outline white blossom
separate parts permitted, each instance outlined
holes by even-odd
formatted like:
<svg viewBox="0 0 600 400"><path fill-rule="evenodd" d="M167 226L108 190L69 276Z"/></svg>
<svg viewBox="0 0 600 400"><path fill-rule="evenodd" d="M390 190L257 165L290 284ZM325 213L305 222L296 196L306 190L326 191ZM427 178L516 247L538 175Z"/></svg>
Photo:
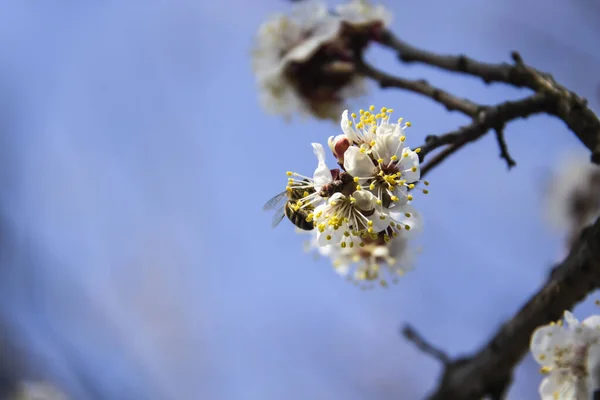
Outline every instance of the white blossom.
<svg viewBox="0 0 600 400"><path fill-rule="evenodd" d="M283 71L287 63L291 61L305 61L318 50L322 44L332 39L338 34L339 26L339 20L329 15L325 4L314 1L306 1L297 5L289 16L285 15L275 15L266 22L261 25L258 31L254 53L253 65L259 79L267 79L273 76L279 76Z"/></svg>
<svg viewBox="0 0 600 400"><path fill-rule="evenodd" d="M587 154L578 152L569 154L557 163L557 168L550 180L546 195L546 216L552 227L568 234L572 239L578 235L582 228L594 222L600 214L600 167L591 163Z"/></svg>
<svg viewBox="0 0 600 400"><path fill-rule="evenodd" d="M309 248L331 259L337 271L355 281L378 281L385 285L390 276L394 279L412 267L412 252L409 248L409 241L423 230L423 217L412 204L412 191L420 181L419 148L413 150L406 145L405 129L412 125L399 119L397 123L389 123L393 110L383 107L379 113L374 113L374 106L370 106L368 111L360 110L360 119L346 111L342 113L341 129L343 133L329 137L328 144L341 169L330 169L327 165L324 147L319 144L312 144L318 164L311 178L294 172L288 172L288 190L297 195L297 189L305 189L304 194L293 203L292 210L304 212L306 222L312 223L312 227L301 226L313 233ZM387 270L387 277L380 273ZM428 193L427 189L419 189L424 193Z"/></svg>
<svg viewBox="0 0 600 400"><path fill-rule="evenodd" d="M415 252L410 250L407 238L403 236L399 236L391 239L387 242L383 240L368 241L365 245L352 248L340 248L329 255L333 262L334 269L341 275L346 277L355 282L368 281L377 281L383 286L387 285L389 280L396 281L398 277L402 276L413 267Z"/></svg>
<svg viewBox="0 0 600 400"><path fill-rule="evenodd" d="M420 172L418 150L411 150L405 143L405 129L411 126L410 122L402 125L402 118L395 125L389 122L393 110L385 108L381 109L380 113L374 114L374 106L368 111L360 110L360 121L356 120L356 114L351 115L352 119L348 119L348 111L344 111L340 125L345 135L330 139L330 147L336 148L336 144L349 142L355 145L346 148L342 158L344 167L347 172L352 175L361 188L369 190L376 195L379 203L390 209L384 213L402 228L420 226L418 213L408 205L413 198L407 189L413 189L420 178Z"/></svg>
<svg viewBox="0 0 600 400"><path fill-rule="evenodd" d="M396 283L400 277L413 268L418 251L410 246L408 236L402 235L385 240L384 235L380 235L375 239L366 239L362 245L341 247L342 246L321 246L318 242L318 234L314 231L304 231L297 229L298 234L311 234L310 239L304 242L305 252L313 252L316 258L325 257L330 259L334 269L339 275L356 284L362 284L362 288L369 288L372 281L385 287L391 282Z"/></svg>
<svg viewBox="0 0 600 400"><path fill-rule="evenodd" d="M259 29L253 54L253 67L259 89L260 101L268 113L281 114L289 119L292 114L310 115L324 119L335 119L346 106L346 100L364 95L367 90L366 80L357 73L353 61L355 46L346 38L342 28L342 18L329 12L325 4L317 1L304 1L295 5L290 15L276 15L263 24ZM363 47L370 41L366 40Z"/></svg>
<svg viewBox="0 0 600 400"><path fill-rule="evenodd" d="M569 311L565 311L564 316L567 326L561 321L537 328L532 335L530 343L530 349L535 360L542 366L540 371L547 376L542 381L539 388L539 392L542 400L573 400L588 400L592 388L588 371L588 355L591 346L597 346L600 342L600 315L592 316L580 323Z"/></svg>

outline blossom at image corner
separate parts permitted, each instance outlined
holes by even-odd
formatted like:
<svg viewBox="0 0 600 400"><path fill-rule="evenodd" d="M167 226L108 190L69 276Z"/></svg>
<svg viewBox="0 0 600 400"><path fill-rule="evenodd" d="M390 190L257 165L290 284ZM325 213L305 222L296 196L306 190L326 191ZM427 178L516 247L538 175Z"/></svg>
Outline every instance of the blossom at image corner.
<svg viewBox="0 0 600 400"><path fill-rule="evenodd" d="M588 372L599 369L600 357L590 356L599 353L600 347L600 315L592 315L580 323L569 311L564 311L564 318L566 325L561 321L555 322L539 327L533 332L530 342L530 350L534 358L541 366L540 372L545 376L539 387L539 393L542 400L589 399L592 392L599 389Z"/></svg>
<svg viewBox="0 0 600 400"><path fill-rule="evenodd" d="M423 230L423 217L412 205L413 198L412 190L420 190L427 195L428 190L415 186L421 182L428 187L428 181L420 181L419 149L411 149L406 143L406 130L412 125L401 118L395 123L391 122L393 110L385 107L376 112L373 105L367 110L360 110L358 115L345 110L342 114L340 125L342 133L329 138L328 145L340 168L330 169L327 165L324 147L316 142L311 145L318 161L312 177L294 172L288 172L288 184L286 188L290 199L288 205L296 223L299 215L303 218L301 226L295 223L297 227L311 234L309 249L316 250L319 254L330 258L336 271L354 282L377 282L386 287L389 278L393 281L412 268L414 253L410 251L409 241Z"/></svg>

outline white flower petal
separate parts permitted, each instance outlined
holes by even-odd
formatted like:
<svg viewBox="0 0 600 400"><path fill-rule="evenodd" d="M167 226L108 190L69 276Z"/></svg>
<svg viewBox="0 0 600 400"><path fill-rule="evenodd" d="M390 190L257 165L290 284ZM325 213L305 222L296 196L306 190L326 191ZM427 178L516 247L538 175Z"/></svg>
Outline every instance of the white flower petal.
<svg viewBox="0 0 600 400"><path fill-rule="evenodd" d="M579 324L579 322L570 311L564 311L564 318L570 328L572 329L578 326Z"/></svg>
<svg viewBox="0 0 600 400"><path fill-rule="evenodd" d="M600 327L600 315L594 315L587 318L583 321L582 320L582 324L588 327L598 330ZM599 333L600 335L600 331L599 329Z"/></svg>
<svg viewBox="0 0 600 400"><path fill-rule="evenodd" d="M553 362L553 354L556 347L568 347L572 336L562 327L558 325L546 325L536 329L532 335L530 341L530 350L535 360L541 365L551 365Z"/></svg>
<svg viewBox="0 0 600 400"><path fill-rule="evenodd" d="M389 210L389 214L392 219L398 223L402 225L407 225L411 228L405 231L405 235L415 236L423 232L423 217L412 205L407 204L401 206L395 207Z"/></svg>
<svg viewBox="0 0 600 400"><path fill-rule="evenodd" d="M359 139L354 127L350 120L349 121L348 114L349 116L348 110L344 110L342 114L342 116L340 124L342 131L351 142L358 142Z"/></svg>
<svg viewBox="0 0 600 400"><path fill-rule="evenodd" d="M401 151L402 147L401 143L396 135L389 134L385 134L381 135L377 134L375 141L375 146L373 146L373 151L376 157L383 159L384 164L390 163L391 157L395 155L400 161L401 154L396 154Z"/></svg>
<svg viewBox="0 0 600 400"><path fill-rule="evenodd" d="M398 263L402 264L402 268L405 270L412 269L412 265L414 261L415 253L417 252L409 250L408 242L404 236L398 236L391 239L388 243L389 254L392 258L396 259Z"/></svg>
<svg viewBox="0 0 600 400"><path fill-rule="evenodd" d="M320 191L324 185L330 183L333 179L332 175L330 170L326 164L325 159L325 151L322 145L318 143L312 143L314 153L318 160L318 165L313 174L314 186L316 191Z"/></svg>
<svg viewBox="0 0 600 400"><path fill-rule="evenodd" d="M402 185L398 185L394 187L393 194L394 195L400 199L396 202L392 204L397 205L404 205L408 203L408 189L406 186Z"/></svg>
<svg viewBox="0 0 600 400"><path fill-rule="evenodd" d="M379 137L385 135L392 135L397 136L398 140L401 135L401 129L399 125L397 124L383 123L377 127L376 132L377 137Z"/></svg>
<svg viewBox="0 0 600 400"><path fill-rule="evenodd" d="M390 217L384 213L381 212L376 210L373 215L369 217L369 220L373 223L372 227L374 231L378 233L383 231L388 228L390 224L392 221Z"/></svg>
<svg viewBox="0 0 600 400"><path fill-rule="evenodd" d="M336 202L345 200L346 196L339 192L335 192L328 200L329 205L330 204L334 204Z"/></svg>
<svg viewBox="0 0 600 400"><path fill-rule="evenodd" d="M344 237L343 230L341 229L333 230L335 229L325 229L322 233L318 231L317 242L318 246L338 246Z"/></svg>
<svg viewBox="0 0 600 400"><path fill-rule="evenodd" d="M319 164L325 164L325 157L326 159L325 151L323 147L320 143L311 143L313 150L314 153L317 158Z"/></svg>
<svg viewBox="0 0 600 400"><path fill-rule="evenodd" d="M549 379L549 377L545 377L540 384L538 391L541 398L541 400L554 400L554 391L556 390L556 386L554 382Z"/></svg>
<svg viewBox="0 0 600 400"><path fill-rule="evenodd" d="M405 150L401 156L400 169L402 173L402 178L406 180L409 183L417 182L420 178L419 158L418 155L415 151L409 150ZM412 171L413 167L416 167L416 171ZM405 158L404 154L408 154Z"/></svg>
<svg viewBox="0 0 600 400"><path fill-rule="evenodd" d="M377 199L372 193L365 190L360 190L354 192L352 196L356 201L355 206L361 210L365 211L369 211L374 209L376 205L376 201Z"/></svg>
<svg viewBox="0 0 600 400"><path fill-rule="evenodd" d="M344 167L347 172L354 177L363 178L373 177L377 172L377 167L373 163L370 157L366 154L360 151L358 147L354 146L350 146L344 154Z"/></svg>
<svg viewBox="0 0 600 400"><path fill-rule="evenodd" d="M320 18L320 22L312 29L310 29L311 36L307 39L303 41L287 53L283 60L285 62L295 61L296 62L301 62L306 60L313 56L323 45L337 37L341 26L339 19L325 16Z"/></svg>
<svg viewBox="0 0 600 400"><path fill-rule="evenodd" d="M350 264L346 262L342 262L341 260L334 260L334 264L333 266L335 271L340 275L345 277L349 274L351 265Z"/></svg>

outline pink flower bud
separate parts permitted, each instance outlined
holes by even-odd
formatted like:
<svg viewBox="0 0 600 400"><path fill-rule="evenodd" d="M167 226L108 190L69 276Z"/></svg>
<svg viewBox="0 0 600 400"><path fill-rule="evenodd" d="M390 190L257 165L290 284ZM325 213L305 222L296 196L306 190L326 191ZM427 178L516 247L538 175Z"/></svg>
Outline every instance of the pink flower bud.
<svg viewBox="0 0 600 400"><path fill-rule="evenodd" d="M334 155L339 163L343 163L344 154L346 150L350 147L351 143L345 135L339 135L330 143L330 147Z"/></svg>

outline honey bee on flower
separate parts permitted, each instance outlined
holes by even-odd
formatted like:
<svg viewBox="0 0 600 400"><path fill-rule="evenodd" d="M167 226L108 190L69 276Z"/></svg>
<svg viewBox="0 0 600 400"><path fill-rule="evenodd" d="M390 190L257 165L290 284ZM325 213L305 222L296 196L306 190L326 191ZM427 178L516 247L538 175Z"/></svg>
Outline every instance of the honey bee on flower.
<svg viewBox="0 0 600 400"><path fill-rule="evenodd" d="M330 137L328 141L329 147L337 161L339 168L332 169L327 166L325 151L322 145L315 143L311 144L318 163L312 177L289 171L286 191L277 196L288 199L282 209L278 211L275 218L277 223L286 215L295 226L314 235L311 244L322 254L331 257L338 271L353 269L353 279L359 281L386 280L380 277L380 269L389 269L395 277L409 268L396 268L397 261L404 259L403 254L408 247L407 241L422 230L423 222L421 215L412 205L413 197L412 192L420 181L419 149L412 150L406 143L405 130L412 125L400 119L396 123L391 122L392 109L383 108L375 114L375 107L371 106L367 111L360 110L359 115L342 112L341 125L342 134ZM272 209L273 198L264 206ZM428 193L428 189L420 189L424 193ZM423 181L424 186L428 186L429 182Z"/></svg>

